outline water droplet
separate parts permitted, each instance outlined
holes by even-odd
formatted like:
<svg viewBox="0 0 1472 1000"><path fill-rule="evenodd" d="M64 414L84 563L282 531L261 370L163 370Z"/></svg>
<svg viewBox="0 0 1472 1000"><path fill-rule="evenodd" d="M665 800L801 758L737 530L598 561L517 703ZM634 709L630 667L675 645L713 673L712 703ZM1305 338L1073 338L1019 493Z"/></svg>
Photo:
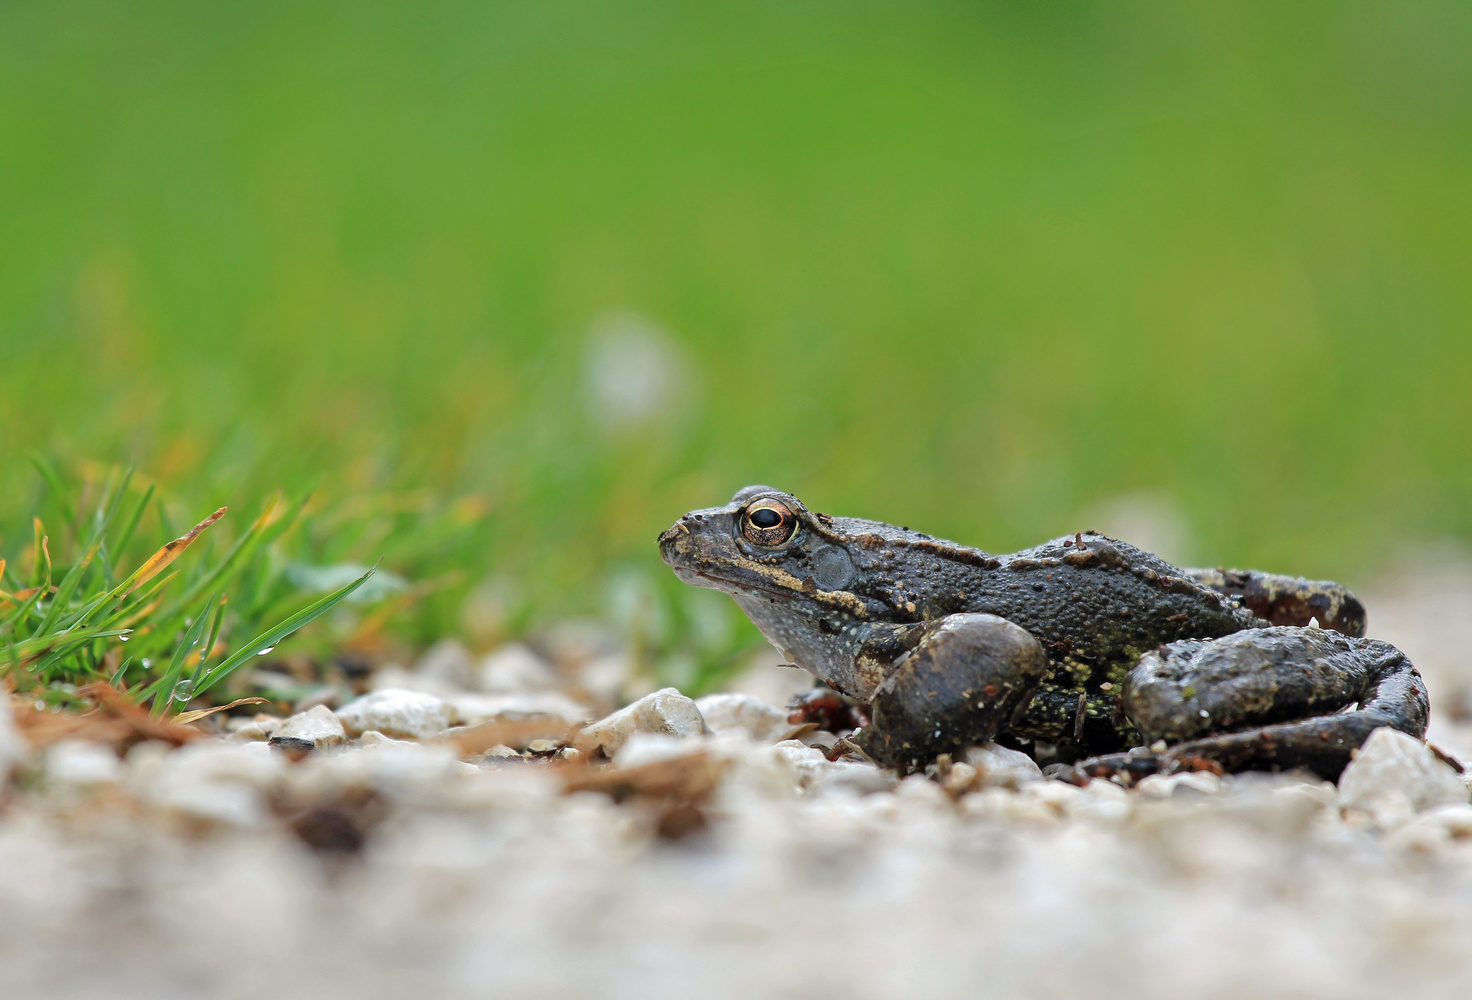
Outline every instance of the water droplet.
<svg viewBox="0 0 1472 1000"><path fill-rule="evenodd" d="M257 655L263 656L273 652L277 645L272 645L260 650Z"/></svg>
<svg viewBox="0 0 1472 1000"><path fill-rule="evenodd" d="M126 642L131 639L133 630L129 629L121 632L118 637L121 642Z"/></svg>
<svg viewBox="0 0 1472 1000"><path fill-rule="evenodd" d="M152 665L151 659L146 657L141 660L141 666L146 670L151 669Z"/></svg>
<svg viewBox="0 0 1472 1000"><path fill-rule="evenodd" d="M37 711L44 711L46 707L46 703L43 699L38 699L34 702L34 706Z"/></svg>
<svg viewBox="0 0 1472 1000"><path fill-rule="evenodd" d="M182 702L186 702L192 697L194 686L194 682L190 679L182 679L176 683L172 691L172 697L174 701Z"/></svg>

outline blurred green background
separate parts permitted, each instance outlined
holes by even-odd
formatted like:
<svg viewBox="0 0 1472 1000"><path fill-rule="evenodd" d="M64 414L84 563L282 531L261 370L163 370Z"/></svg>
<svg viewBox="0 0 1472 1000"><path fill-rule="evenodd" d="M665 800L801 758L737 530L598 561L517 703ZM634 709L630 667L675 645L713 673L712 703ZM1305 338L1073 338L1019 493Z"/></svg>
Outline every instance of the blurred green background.
<svg viewBox="0 0 1472 1000"><path fill-rule="evenodd" d="M298 491L320 477L315 561L378 559L414 581L460 572L403 617L416 642L462 628L465 595L521 626L605 607L610 579L664 589L652 539L680 513L760 480L794 491L821 510L893 520L1001 552L1079 528L1122 498L1177 524L1181 558L1361 580L1406 543L1472 534L1472 8L1461 2L1176 3L946 2L134 3L11 0L0 7L0 552L30 543L30 512L49 501L28 453L48 455L73 483L116 461L155 479L181 524L226 501L249 513L276 486Z"/></svg>

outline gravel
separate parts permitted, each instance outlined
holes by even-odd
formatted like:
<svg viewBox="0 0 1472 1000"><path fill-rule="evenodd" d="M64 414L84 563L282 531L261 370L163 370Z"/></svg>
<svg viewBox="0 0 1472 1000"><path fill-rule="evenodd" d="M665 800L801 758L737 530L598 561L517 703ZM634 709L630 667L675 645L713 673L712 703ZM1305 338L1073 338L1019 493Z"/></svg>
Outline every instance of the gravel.
<svg viewBox="0 0 1472 1000"><path fill-rule="evenodd" d="M28 751L0 713L0 766L14 768L0 814L0 979L7 997L252 997L282 995L488 997L1048 998L1467 997L1472 982L1472 812L1466 780L1415 739L1380 730L1336 785L1292 775L1150 777L1131 790L1098 780L1083 788L1043 779L1031 762L994 746L974 748L932 774L900 778L859 762L826 760L811 732L793 740L761 699L691 699L665 688L582 730L581 754L552 741L497 739L500 715L444 735L450 702L420 691L377 691L335 713L353 739L293 756L250 737L297 720L173 748L146 742L125 752L74 740ZM1444 648L1410 596L1374 631L1430 663L1436 745L1457 755L1472 752L1472 731L1455 703L1472 675L1465 647ZM521 647L478 667L464 650L441 646L430 674L510 698L549 695L545 673ZM1423 605L1472 617L1472 574L1460 605L1442 591ZM561 695L577 702L589 690L575 665L576 685Z"/></svg>

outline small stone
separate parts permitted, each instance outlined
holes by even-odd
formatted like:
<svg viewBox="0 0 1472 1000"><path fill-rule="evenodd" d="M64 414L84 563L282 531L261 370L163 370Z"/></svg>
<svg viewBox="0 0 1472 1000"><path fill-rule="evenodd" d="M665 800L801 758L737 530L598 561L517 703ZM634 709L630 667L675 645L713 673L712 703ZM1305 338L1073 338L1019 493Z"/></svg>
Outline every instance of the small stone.
<svg viewBox="0 0 1472 1000"><path fill-rule="evenodd" d="M958 797L965 793L981 787L980 774L977 768L963 761L953 764L950 768L940 779L941 786L952 796Z"/></svg>
<svg viewBox="0 0 1472 1000"><path fill-rule="evenodd" d="M273 736L267 743L272 750L283 753L286 758L293 761L301 760L316 749L316 745L312 740L303 738L286 736Z"/></svg>
<svg viewBox="0 0 1472 1000"><path fill-rule="evenodd" d="M562 744L560 741L547 739L536 739L530 741L527 746L528 751L537 755L548 755L559 749Z"/></svg>
<svg viewBox="0 0 1472 1000"><path fill-rule="evenodd" d="M1438 807L1422 814L1393 832L1387 839L1387 845L1396 850L1432 856L1442 853L1456 841L1466 841L1472 838L1472 805L1456 804Z"/></svg>
<svg viewBox="0 0 1472 1000"><path fill-rule="evenodd" d="M1342 809L1363 811L1382 827L1394 826L1419 812L1439 806L1469 803L1468 791L1459 774L1433 754L1422 741L1390 727L1383 727L1373 731L1340 777L1338 801Z"/></svg>
<svg viewBox="0 0 1472 1000"><path fill-rule="evenodd" d="M511 747L501 744L499 744L487 750L483 756L486 758L496 758L501 759L522 756L519 752Z"/></svg>
<svg viewBox="0 0 1472 1000"><path fill-rule="evenodd" d="M1041 780L1043 775L1036 762L1026 754L990 742L980 745L966 747L961 755L963 762L975 768L977 772L976 780L977 786L1018 788L1022 783Z"/></svg>
<svg viewBox="0 0 1472 1000"><path fill-rule="evenodd" d="M475 670L471 653L460 641L448 638L434 644L416 662L413 671L417 678L434 686L452 689L467 689L473 686Z"/></svg>
<svg viewBox="0 0 1472 1000"><path fill-rule="evenodd" d="M736 693L719 693L702 697L695 702L710 731L718 733L734 729L742 730L758 741L774 741L786 735L792 728L787 718L788 713L748 694Z"/></svg>
<svg viewBox="0 0 1472 1000"><path fill-rule="evenodd" d="M616 768L626 769L677 758L703 749L701 742L660 733L633 733L614 756L613 763Z"/></svg>
<svg viewBox="0 0 1472 1000"><path fill-rule="evenodd" d="M1163 775L1149 775L1141 779L1135 786L1140 795L1152 798L1168 799L1174 797L1186 797L1203 794L1215 794L1222 789L1222 779L1216 775L1205 771L1197 771Z"/></svg>
<svg viewBox="0 0 1472 1000"><path fill-rule="evenodd" d="M1065 800L1064 808L1070 817L1117 822L1127 818L1131 811L1130 795L1125 789L1107 780L1094 779L1076 794ZM1063 785L1063 782L1048 782L1053 785Z"/></svg>
<svg viewBox="0 0 1472 1000"><path fill-rule="evenodd" d="M600 749L611 758L634 733L659 733L686 738L700 736L706 731L704 721L695 702L671 686L654 692L597 722L585 727L573 742L576 747L587 754Z"/></svg>
<svg viewBox="0 0 1472 1000"><path fill-rule="evenodd" d="M787 740L774 745L770 750L786 762L796 781L798 788L810 794L841 792L864 794L889 790L899 782L893 771L879 769L870 764L844 761L828 761L823 751L807 746L798 740Z"/></svg>
<svg viewBox="0 0 1472 1000"><path fill-rule="evenodd" d="M227 724L227 728L240 737L251 740L266 741L281 727L285 720L279 717L261 713L248 720L231 719Z"/></svg>
<svg viewBox="0 0 1472 1000"><path fill-rule="evenodd" d="M462 725L476 725L488 722L515 722L542 719L557 723L562 730L587 722L591 714L585 707L563 694L553 691L512 694L485 694L467 693L451 695L447 699L453 711L455 721Z"/></svg>
<svg viewBox="0 0 1472 1000"><path fill-rule="evenodd" d="M482 659L475 671L478 689L491 694L518 694L526 692L546 691L557 687L557 676L549 665L526 645L521 643L509 643Z"/></svg>
<svg viewBox="0 0 1472 1000"><path fill-rule="evenodd" d="M376 730L385 735L425 739L435 736L449 727L452 717L450 706L442 699L427 693L394 688L374 690L336 712L347 734L355 736L370 730Z"/></svg>
<svg viewBox="0 0 1472 1000"><path fill-rule="evenodd" d="M387 736L376 730L369 730L362 733L358 738L358 742L365 747L388 745L403 747L413 747L419 745L412 740L398 739Z"/></svg>
<svg viewBox="0 0 1472 1000"><path fill-rule="evenodd" d="M121 762L111 748L100 744L80 740L68 739L59 742L45 751L43 769L46 783L54 788L70 790L85 790L117 784L122 769Z"/></svg>
<svg viewBox="0 0 1472 1000"><path fill-rule="evenodd" d="M144 755L136 763L132 752L129 756L130 770L135 770L141 798L157 807L198 820L243 827L260 826L267 818L263 794L275 786L282 772L283 761L259 743L242 745L221 740L199 740L178 750L162 754Z"/></svg>
<svg viewBox="0 0 1472 1000"><path fill-rule="evenodd" d="M289 717L272 734L273 739L291 739L306 740L317 746L331 745L343 742L347 738L344 726L335 713L324 705L318 705L308 710Z"/></svg>

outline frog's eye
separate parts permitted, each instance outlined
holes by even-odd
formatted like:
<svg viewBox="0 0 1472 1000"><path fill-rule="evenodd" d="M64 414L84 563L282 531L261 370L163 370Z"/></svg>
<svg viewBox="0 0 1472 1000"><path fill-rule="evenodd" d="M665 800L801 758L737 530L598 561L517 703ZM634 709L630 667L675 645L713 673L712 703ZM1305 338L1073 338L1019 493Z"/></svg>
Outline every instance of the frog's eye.
<svg viewBox="0 0 1472 1000"><path fill-rule="evenodd" d="M777 500L765 499L754 503L744 511L741 521L741 531L746 540L758 546L773 547L783 544L791 538L797 525L796 517L789 507Z"/></svg>

